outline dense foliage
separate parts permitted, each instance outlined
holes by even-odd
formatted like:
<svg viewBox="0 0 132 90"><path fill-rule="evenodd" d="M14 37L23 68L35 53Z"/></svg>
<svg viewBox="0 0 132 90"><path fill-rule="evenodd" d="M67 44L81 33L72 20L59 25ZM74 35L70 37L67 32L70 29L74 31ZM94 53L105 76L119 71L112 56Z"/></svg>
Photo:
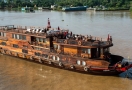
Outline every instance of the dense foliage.
<svg viewBox="0 0 132 90"><path fill-rule="evenodd" d="M42 7L51 7L49 6L54 4L58 6L72 6L70 5L75 6L79 6L86 5L90 7L104 6L108 8L109 7L117 7L115 8L121 7L126 8L130 8L130 1L132 1L132 0L0 0L0 8L15 8L28 6L29 7L35 7L33 6Z"/></svg>

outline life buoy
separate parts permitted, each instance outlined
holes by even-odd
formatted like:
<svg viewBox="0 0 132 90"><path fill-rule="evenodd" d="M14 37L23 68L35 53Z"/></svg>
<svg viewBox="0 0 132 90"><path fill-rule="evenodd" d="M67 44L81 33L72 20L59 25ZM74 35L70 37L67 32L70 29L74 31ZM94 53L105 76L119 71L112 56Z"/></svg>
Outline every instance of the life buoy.
<svg viewBox="0 0 132 90"><path fill-rule="evenodd" d="M82 44L81 41L78 41L78 45L81 45Z"/></svg>
<svg viewBox="0 0 132 90"><path fill-rule="evenodd" d="M5 54L6 53L5 50L2 50L2 53Z"/></svg>
<svg viewBox="0 0 132 90"><path fill-rule="evenodd" d="M24 53L22 57L25 58L25 54Z"/></svg>
<svg viewBox="0 0 132 90"><path fill-rule="evenodd" d="M59 66L62 66L62 64L63 63L59 62Z"/></svg>
<svg viewBox="0 0 132 90"><path fill-rule="evenodd" d="M82 58L85 58L85 55L81 55Z"/></svg>
<svg viewBox="0 0 132 90"><path fill-rule="evenodd" d="M18 53L15 53L15 56L18 56Z"/></svg>
<svg viewBox="0 0 132 90"><path fill-rule="evenodd" d="M72 69L76 68L72 65L70 65L70 68Z"/></svg>
<svg viewBox="0 0 132 90"><path fill-rule="evenodd" d="M30 56L30 60L33 60L33 56Z"/></svg>
<svg viewBox="0 0 132 90"><path fill-rule="evenodd" d="M65 40L64 43L67 44L67 40Z"/></svg>
<svg viewBox="0 0 132 90"><path fill-rule="evenodd" d="M51 61L48 61L48 64L51 64Z"/></svg>
<svg viewBox="0 0 132 90"><path fill-rule="evenodd" d="M84 67L84 71L88 71L88 68L86 67Z"/></svg>
<svg viewBox="0 0 132 90"><path fill-rule="evenodd" d="M40 59L39 57L39 62L42 63L41 57Z"/></svg>
<svg viewBox="0 0 132 90"><path fill-rule="evenodd" d="M11 51L8 51L8 54L11 55Z"/></svg>

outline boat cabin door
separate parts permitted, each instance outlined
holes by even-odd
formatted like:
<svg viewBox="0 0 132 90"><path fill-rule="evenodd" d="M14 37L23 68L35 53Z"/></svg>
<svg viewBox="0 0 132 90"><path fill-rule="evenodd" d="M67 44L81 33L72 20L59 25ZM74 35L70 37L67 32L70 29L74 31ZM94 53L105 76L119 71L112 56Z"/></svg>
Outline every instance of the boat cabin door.
<svg viewBox="0 0 132 90"><path fill-rule="evenodd" d="M98 48L91 48L91 58L96 58L100 57L100 49Z"/></svg>

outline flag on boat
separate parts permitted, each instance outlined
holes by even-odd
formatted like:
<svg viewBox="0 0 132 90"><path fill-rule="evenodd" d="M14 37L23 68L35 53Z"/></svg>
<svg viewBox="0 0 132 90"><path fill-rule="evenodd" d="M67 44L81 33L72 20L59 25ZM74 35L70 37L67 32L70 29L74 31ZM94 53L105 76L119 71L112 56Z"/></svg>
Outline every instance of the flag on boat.
<svg viewBox="0 0 132 90"><path fill-rule="evenodd" d="M111 40L110 39L110 35L108 33L107 41Z"/></svg>

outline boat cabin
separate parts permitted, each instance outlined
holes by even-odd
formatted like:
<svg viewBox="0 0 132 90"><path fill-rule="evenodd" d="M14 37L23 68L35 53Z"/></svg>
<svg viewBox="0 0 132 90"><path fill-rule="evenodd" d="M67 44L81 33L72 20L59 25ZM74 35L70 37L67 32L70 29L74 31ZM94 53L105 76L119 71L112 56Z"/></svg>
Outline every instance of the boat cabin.
<svg viewBox="0 0 132 90"><path fill-rule="evenodd" d="M98 58L102 59L104 58L104 54L107 53L109 53L109 47L113 46L112 42L108 41L106 41L92 40L92 39L87 41L83 40L66 39L56 39L56 41L53 41L54 50L59 53L63 54L67 54L68 55L80 57L92 59L95 58L93 59Z"/></svg>

